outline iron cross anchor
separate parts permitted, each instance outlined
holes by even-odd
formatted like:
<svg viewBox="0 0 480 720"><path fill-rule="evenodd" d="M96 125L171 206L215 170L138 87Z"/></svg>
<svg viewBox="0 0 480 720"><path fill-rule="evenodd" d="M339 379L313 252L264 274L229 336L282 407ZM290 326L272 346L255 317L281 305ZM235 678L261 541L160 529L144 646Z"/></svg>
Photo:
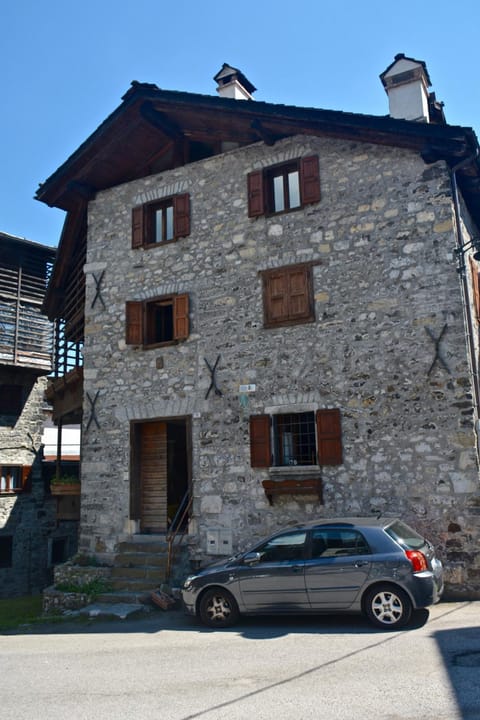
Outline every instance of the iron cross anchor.
<svg viewBox="0 0 480 720"><path fill-rule="evenodd" d="M213 368L205 357L204 360L210 372L211 376L211 382L205 397L206 400L209 395L213 387L214 391L217 396L222 396L223 393L221 391L217 386L215 374L218 363L220 359L220 355L218 355L214 365L213 364Z"/></svg>
<svg viewBox="0 0 480 720"><path fill-rule="evenodd" d="M451 374L451 371L442 356L440 352L440 344L443 337L448 327L446 323L437 339L433 332L429 327L425 327L425 330L434 343L435 347L435 356L433 361L428 371L427 375L430 375L438 359L439 362L448 373Z"/></svg>

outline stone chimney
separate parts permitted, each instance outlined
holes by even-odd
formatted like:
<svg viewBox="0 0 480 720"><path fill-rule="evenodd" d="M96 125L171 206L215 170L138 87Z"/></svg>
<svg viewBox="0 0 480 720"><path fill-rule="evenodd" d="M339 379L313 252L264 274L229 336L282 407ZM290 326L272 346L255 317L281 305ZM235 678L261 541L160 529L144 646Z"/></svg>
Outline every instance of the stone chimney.
<svg viewBox="0 0 480 720"><path fill-rule="evenodd" d="M443 103L437 102L434 93L429 93L428 88L432 85L425 63L408 57L402 53L396 55L394 61L380 76L381 80L389 99L389 111L392 118L431 123L445 124L445 119L443 113Z"/></svg>
<svg viewBox="0 0 480 720"><path fill-rule="evenodd" d="M243 100L253 100L252 94L256 89L248 80L241 71L224 63L220 71L213 78L217 83L217 91L221 97L224 97Z"/></svg>

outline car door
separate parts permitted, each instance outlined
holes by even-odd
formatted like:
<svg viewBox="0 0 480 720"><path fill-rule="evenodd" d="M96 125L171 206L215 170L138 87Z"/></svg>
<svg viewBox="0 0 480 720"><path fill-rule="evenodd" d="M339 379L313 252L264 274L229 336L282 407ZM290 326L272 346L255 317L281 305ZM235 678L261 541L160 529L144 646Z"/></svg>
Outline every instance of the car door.
<svg viewBox="0 0 480 720"><path fill-rule="evenodd" d="M352 605L367 580L372 566L370 550L366 541L362 534L356 530L331 527L312 529L309 558L305 561L305 582L310 604L312 610L322 610L347 609Z"/></svg>
<svg viewBox="0 0 480 720"><path fill-rule="evenodd" d="M239 568L238 575L239 586L244 607L247 612L282 613L308 610L310 605L305 585L304 573L305 563L304 557L307 532L303 531L290 531L277 535L256 548L257 559L252 562L250 560Z"/></svg>

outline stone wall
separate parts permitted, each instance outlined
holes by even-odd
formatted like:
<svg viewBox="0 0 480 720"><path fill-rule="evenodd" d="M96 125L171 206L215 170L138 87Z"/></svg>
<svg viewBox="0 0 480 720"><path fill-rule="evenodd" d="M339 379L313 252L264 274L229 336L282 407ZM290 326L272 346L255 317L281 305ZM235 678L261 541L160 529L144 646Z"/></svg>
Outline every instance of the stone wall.
<svg viewBox="0 0 480 720"><path fill-rule="evenodd" d="M260 143L98 193L89 210L84 388L93 398L97 392L96 419L83 436L81 551L108 555L130 531L130 422L136 420L185 416L191 417L193 512L190 543L195 560L206 560L206 532L213 527L231 529L233 550L242 549L261 536L294 521L317 516L382 513L399 515L433 539L446 565L448 585L460 593L480 591L480 503L471 392L459 281L453 258L453 213L447 169L442 161L427 167L416 153L400 149L302 136L278 142L271 148ZM323 467L324 504L312 498L279 497L270 507L261 485L272 471L250 468L248 425L250 414L311 410L338 407L342 414L344 463L339 467ZM295 212L254 219L247 218L246 174L252 170L312 154L319 154L322 201ZM188 340L172 346L146 350L125 345L125 302L178 292L190 293L190 334ZM260 270L314 260L315 324L264 329ZM191 234L176 242L148 249L131 250L131 209L140 203L186 191L191 197ZM206 394L211 380L204 359L213 363L220 354L216 378L223 395ZM92 303L96 289L93 275L105 270L101 302ZM238 386L255 383L256 391L241 397ZM444 329L440 352L445 367L436 355L435 341Z"/></svg>
<svg viewBox="0 0 480 720"><path fill-rule="evenodd" d="M55 530L55 504L51 499L46 497L42 477L41 458L39 454L44 416L41 410L46 381L46 377L36 380L32 378L29 388L28 398L18 419L14 424L5 422L0 425L0 464L8 464L32 466L31 488L29 492L14 495L0 494L0 537L12 537L12 566L0 568L0 597L8 597L39 592L51 579L51 570L48 566L48 538ZM8 368L3 368L0 374L8 383Z"/></svg>

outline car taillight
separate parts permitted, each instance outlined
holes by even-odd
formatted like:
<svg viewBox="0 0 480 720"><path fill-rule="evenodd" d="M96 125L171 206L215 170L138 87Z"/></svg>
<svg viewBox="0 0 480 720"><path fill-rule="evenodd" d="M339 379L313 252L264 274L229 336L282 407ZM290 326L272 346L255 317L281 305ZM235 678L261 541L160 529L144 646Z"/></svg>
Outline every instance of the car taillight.
<svg viewBox="0 0 480 720"><path fill-rule="evenodd" d="M421 551L415 550L406 550L405 553L407 557L410 561L412 565L414 572L418 572L423 571L428 569L427 560L425 556Z"/></svg>

